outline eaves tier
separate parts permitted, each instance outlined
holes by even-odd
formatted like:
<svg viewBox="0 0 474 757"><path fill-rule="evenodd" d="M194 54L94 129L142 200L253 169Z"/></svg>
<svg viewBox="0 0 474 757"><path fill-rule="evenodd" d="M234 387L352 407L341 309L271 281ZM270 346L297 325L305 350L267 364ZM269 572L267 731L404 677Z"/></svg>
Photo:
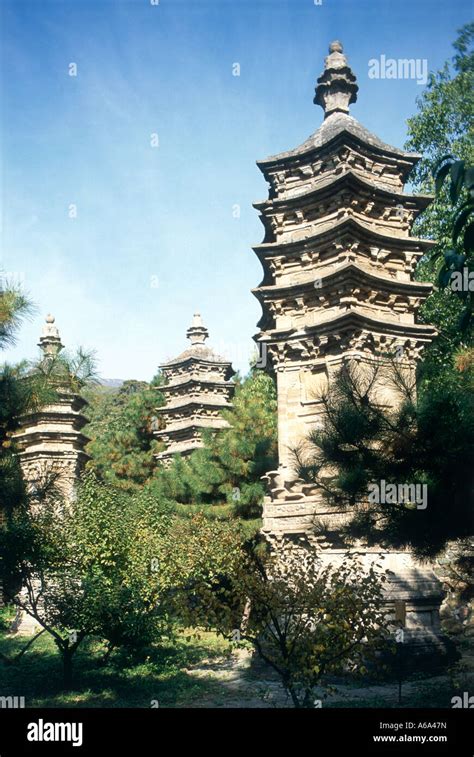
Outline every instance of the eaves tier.
<svg viewBox="0 0 474 757"><path fill-rule="evenodd" d="M162 365L161 370L166 382L160 389L165 399L164 406L157 408L156 413L160 419L162 428L155 432L155 438L166 444L166 449L157 455L158 460L169 462L175 454L188 454L198 447L202 446L202 433L209 429L217 430L228 427L228 423L222 416L222 412L232 407L231 400L234 387L231 379L234 374L231 364L201 343L196 343L176 358ZM190 332L198 327L191 327Z"/></svg>
<svg viewBox="0 0 474 757"><path fill-rule="evenodd" d="M266 345L271 363L275 368L284 360L313 361L349 351L390 352L400 346L414 358L435 333L434 327L416 323L417 310L431 291L431 284L412 281L416 262L435 242L409 236L413 222L431 201L432 197L403 193L403 187L409 173L421 156L386 145L348 114L336 111L327 116L320 128L300 147L257 162L270 187L269 199L255 203L265 229L264 241L254 249L262 264L264 275L260 286L253 290L262 305L263 314L256 339Z"/></svg>
<svg viewBox="0 0 474 757"><path fill-rule="evenodd" d="M19 429L15 437L21 460L53 457L57 455L59 450L63 455L69 452L80 458L84 462L89 458L83 449L89 440L81 431L88 421L82 413L87 404L83 398L68 391L59 391L55 403L44 407L32 413L21 416L19 420Z"/></svg>
<svg viewBox="0 0 474 757"><path fill-rule="evenodd" d="M50 404L23 415L18 420L18 428L14 435L14 440L17 450L24 478L28 486L35 487L38 481L53 473L57 476L56 485L60 488L67 499L73 498L79 477L89 457L85 450L87 444L90 440L82 431L87 422L84 412L88 404L86 400L68 388L69 378L60 372L61 365L54 362L63 348L54 316L48 315L39 342L39 346L43 354L42 361L43 369L51 372L51 380L55 383L56 396Z"/></svg>

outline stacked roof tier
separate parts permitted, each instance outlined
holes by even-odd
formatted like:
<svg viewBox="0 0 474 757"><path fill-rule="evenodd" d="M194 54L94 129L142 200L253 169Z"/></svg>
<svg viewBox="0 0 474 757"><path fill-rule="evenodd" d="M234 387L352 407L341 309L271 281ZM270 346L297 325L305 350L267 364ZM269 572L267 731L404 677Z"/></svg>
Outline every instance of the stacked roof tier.
<svg viewBox="0 0 474 757"><path fill-rule="evenodd" d="M75 496L75 489L81 473L89 457L85 450L89 438L81 431L87 422L84 412L87 406L87 401L69 387L67 377L62 374L60 362L56 376L54 362L63 348L54 317L48 314L39 342L43 355L44 364L51 363L50 371L55 383L56 395L51 403L21 416L18 421L18 429L15 434L15 440L24 477L28 485L33 488L47 477L53 474L57 477L57 484L68 500Z"/></svg>
<svg viewBox="0 0 474 757"><path fill-rule="evenodd" d="M167 383L159 389L165 395L165 405L156 411L163 427L155 432L155 438L166 444L166 449L157 455L157 459L168 464L175 454L186 455L202 445L202 435L205 430L217 430L228 427L228 423L222 416L222 411L232 407L231 400L234 385L231 379L234 374L231 363L215 353L204 344L209 332L203 325L199 314L194 314L192 326L187 330L187 335L191 342L191 346L177 357L160 366Z"/></svg>
<svg viewBox="0 0 474 757"><path fill-rule="evenodd" d="M368 360L402 355L407 370L412 370L421 352L437 333L433 326L419 322L417 312L432 290L430 284L413 280L416 263L436 242L410 236L413 223L433 198L403 192L408 175L422 156L387 145L349 114L349 105L357 100L358 86L339 42L332 43L323 74L319 77L314 101L324 109L324 123L299 147L256 162L269 185L268 199L255 203L265 230L263 242L254 248L264 270L260 285L253 290L263 309L256 338L268 369L276 374L279 412L279 456L281 465L290 466L292 452L319 422L321 407L317 397L346 359Z"/></svg>

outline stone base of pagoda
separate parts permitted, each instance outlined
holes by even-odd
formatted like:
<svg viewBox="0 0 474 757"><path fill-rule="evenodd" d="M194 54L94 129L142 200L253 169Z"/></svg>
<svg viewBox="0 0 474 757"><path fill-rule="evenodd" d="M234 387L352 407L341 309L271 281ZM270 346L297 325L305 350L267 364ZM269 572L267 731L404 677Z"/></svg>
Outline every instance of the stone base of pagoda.
<svg viewBox="0 0 474 757"><path fill-rule="evenodd" d="M325 503L319 489L300 480L284 481L282 468L265 476L272 495L264 499L262 533L276 553L281 553L283 543L291 543L294 550L312 551L323 566L331 565L337 568L349 553L357 554L365 571L376 565L381 572L387 571L387 581L384 588L389 621L393 624L393 630L403 626L403 644L417 647L416 657L425 657L435 663L451 655L450 642L443 637L440 626L440 609L445 593L431 566L425 562L421 563L408 551L373 547L369 548L359 543L349 548L342 543L340 535L341 528L347 521L347 512L334 510ZM404 620L400 625L400 612Z"/></svg>

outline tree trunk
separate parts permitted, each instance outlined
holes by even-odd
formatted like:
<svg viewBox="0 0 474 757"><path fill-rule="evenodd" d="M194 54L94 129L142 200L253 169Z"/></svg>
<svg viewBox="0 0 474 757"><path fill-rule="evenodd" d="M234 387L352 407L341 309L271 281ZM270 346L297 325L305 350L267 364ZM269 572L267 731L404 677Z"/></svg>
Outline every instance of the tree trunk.
<svg viewBox="0 0 474 757"><path fill-rule="evenodd" d="M115 647L115 645L110 643L107 648L106 651L102 657L99 661L99 666L102 667L107 665L111 654Z"/></svg>
<svg viewBox="0 0 474 757"><path fill-rule="evenodd" d="M73 666L73 652L67 648L62 651L63 663L63 689L68 690L72 688Z"/></svg>
<svg viewBox="0 0 474 757"><path fill-rule="evenodd" d="M295 708L299 708L302 706L301 705L295 690L293 686L292 685L287 683L286 686L287 689L290 694L293 704Z"/></svg>

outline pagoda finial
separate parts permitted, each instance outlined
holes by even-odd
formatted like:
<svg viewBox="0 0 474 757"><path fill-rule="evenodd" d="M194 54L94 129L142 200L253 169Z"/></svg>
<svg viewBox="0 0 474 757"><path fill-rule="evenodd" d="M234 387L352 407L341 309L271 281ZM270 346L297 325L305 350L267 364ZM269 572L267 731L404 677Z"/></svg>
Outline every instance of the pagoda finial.
<svg viewBox="0 0 474 757"><path fill-rule="evenodd" d="M193 320L191 325L188 329L186 333L188 339L190 339L192 345L203 345L205 341L208 337L209 333L206 327L204 325L200 313L194 313Z"/></svg>
<svg viewBox="0 0 474 757"><path fill-rule="evenodd" d="M50 313L46 317L44 326L40 337L38 346L42 349L45 357L52 357L57 355L63 348L57 326L55 326L55 318Z"/></svg>
<svg viewBox="0 0 474 757"><path fill-rule="evenodd" d="M356 102L358 89L356 78L348 64L347 59L343 52L343 47L340 41L336 40L329 45L329 54L325 59L325 70L317 80L317 85L313 102L321 106L325 112L325 118L335 112L349 113L349 104Z"/></svg>

